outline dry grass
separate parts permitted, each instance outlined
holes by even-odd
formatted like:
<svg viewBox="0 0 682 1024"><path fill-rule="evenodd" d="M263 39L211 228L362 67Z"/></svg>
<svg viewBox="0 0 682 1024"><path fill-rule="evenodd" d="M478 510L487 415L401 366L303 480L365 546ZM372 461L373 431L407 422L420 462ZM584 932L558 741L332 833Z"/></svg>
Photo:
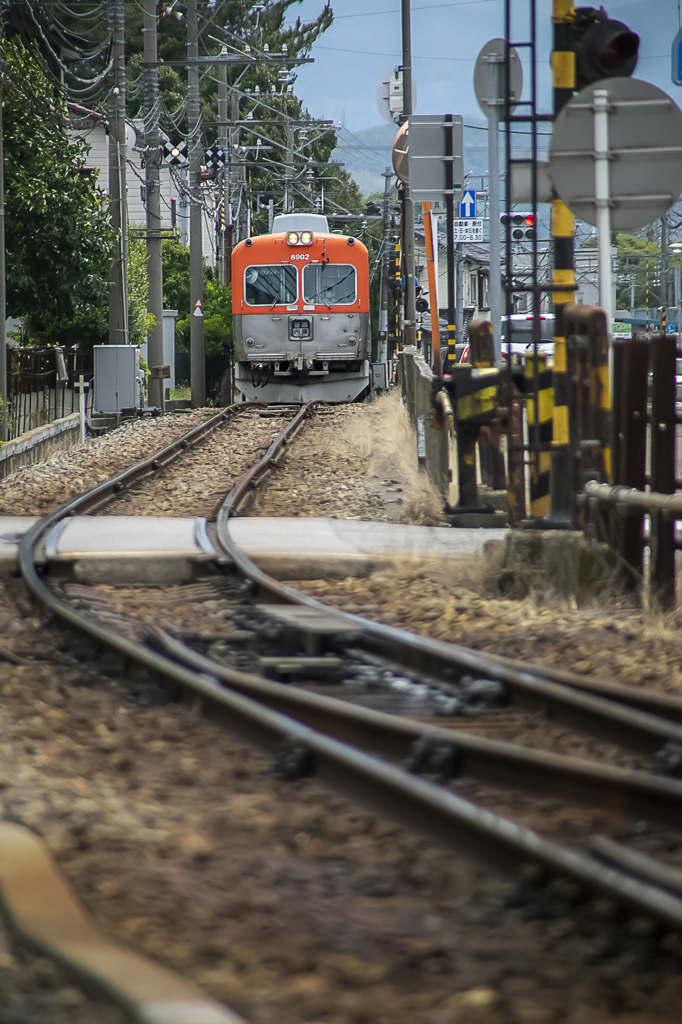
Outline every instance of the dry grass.
<svg viewBox="0 0 682 1024"><path fill-rule="evenodd" d="M442 513L443 500L435 487L418 465L416 437L406 409L401 403L399 391L395 389L363 407L359 414L354 416L349 424L347 438L367 461L367 475L371 477L400 479L404 488L404 494L401 521L407 524L438 526L447 525Z"/></svg>

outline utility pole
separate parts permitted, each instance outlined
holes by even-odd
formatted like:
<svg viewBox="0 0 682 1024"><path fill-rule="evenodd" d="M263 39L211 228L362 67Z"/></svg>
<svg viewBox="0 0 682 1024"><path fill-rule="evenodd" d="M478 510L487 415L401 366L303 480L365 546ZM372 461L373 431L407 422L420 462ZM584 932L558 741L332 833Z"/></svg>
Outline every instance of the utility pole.
<svg viewBox="0 0 682 1024"><path fill-rule="evenodd" d="M222 171L222 193L221 222L219 232L219 279L222 284L227 285L231 283L231 256L232 244L231 237L232 233L231 214L229 195L229 172L227 114L228 91L227 84L227 64L221 63L218 69L219 76L217 109L218 131L217 146L222 149L226 157ZM227 47L222 47L221 56L227 56Z"/></svg>
<svg viewBox="0 0 682 1024"><path fill-rule="evenodd" d="M198 25L197 0L187 0L188 52L189 67L188 74L187 109L189 131L190 213L190 303L191 307L190 328L191 401L193 407L204 407L206 399L204 323L203 306L203 252L201 196L200 191L202 155L200 95L199 88L198 49Z"/></svg>
<svg viewBox="0 0 682 1024"><path fill-rule="evenodd" d="M463 303L463 262L462 247L461 243L456 243L456 285L455 308L455 314L456 336L459 343L463 342L464 328Z"/></svg>
<svg viewBox="0 0 682 1024"><path fill-rule="evenodd" d="M232 196L237 195L237 208L240 209L240 174L238 153L240 136L240 132L237 123L240 118L239 104L240 100L238 91L233 89L231 101L231 119L229 160L230 172L230 207L232 202ZM241 238L239 232L239 218L237 215L236 232L234 224L232 224L231 242L232 248ZM230 211L230 222L232 223L232 213Z"/></svg>
<svg viewBox="0 0 682 1024"><path fill-rule="evenodd" d="M668 291L668 223L665 214L661 219L661 272L660 276L661 286L660 290L661 302L666 312L669 304Z"/></svg>
<svg viewBox="0 0 682 1024"><path fill-rule="evenodd" d="M285 181L284 210L285 214L291 212L293 205L292 187L294 156L294 147L295 143L294 130L291 124L287 124L286 133Z"/></svg>
<svg viewBox="0 0 682 1024"><path fill-rule="evenodd" d="M157 0L144 0L144 62L145 158L148 296L147 311L155 320L148 333L147 361L150 368L164 364L163 343L163 290L161 196L160 165L161 153L159 127L159 96L157 58ZM164 380L152 375L149 379L149 406L164 409Z"/></svg>
<svg viewBox="0 0 682 1024"><path fill-rule="evenodd" d="M8 425L7 356L5 326L6 320L6 267L5 234L4 175L4 144L2 106L3 100L3 80L0 74L0 443L8 440Z"/></svg>
<svg viewBox="0 0 682 1024"><path fill-rule="evenodd" d="M389 254L388 250L390 233L390 200L393 175L392 169L388 166L383 174L385 181L383 205L381 275L377 362L382 363L387 362L388 335L389 272Z"/></svg>
<svg viewBox="0 0 682 1024"><path fill-rule="evenodd" d="M109 173L110 219L116 242L116 254L109 273L110 288L109 305L109 344L128 344L127 273L127 230L126 149L124 33L125 25L125 0L107 0L107 19L112 41L112 84L108 100L109 142Z"/></svg>
<svg viewBox="0 0 682 1024"><path fill-rule="evenodd" d="M405 277L405 310L403 340L405 345L416 346L416 310L415 265L414 207L410 197L410 185L406 184L403 190L403 234ZM412 105L411 27L410 0L402 0L402 49L403 121L408 119L413 112Z"/></svg>

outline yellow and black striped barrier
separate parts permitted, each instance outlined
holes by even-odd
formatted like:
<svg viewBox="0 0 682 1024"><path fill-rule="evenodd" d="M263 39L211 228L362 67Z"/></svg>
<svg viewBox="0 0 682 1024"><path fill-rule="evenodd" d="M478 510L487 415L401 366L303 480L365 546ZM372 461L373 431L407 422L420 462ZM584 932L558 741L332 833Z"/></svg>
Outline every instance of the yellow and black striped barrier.
<svg viewBox="0 0 682 1024"><path fill-rule="evenodd" d="M470 321L468 325L468 337L470 348L470 363L459 363L450 367L450 377L444 384L450 396L456 423L459 496L458 503L454 510L457 514L484 513L491 511L488 507L481 505L478 494L476 467L476 446L482 428L497 421L499 372L494 363L493 331L491 321Z"/></svg>
<svg viewBox="0 0 682 1024"><path fill-rule="evenodd" d="M527 356L524 375L528 426L532 456L531 467L530 506L532 518L546 516L550 510L550 478L554 404L553 370L547 368L547 356L540 352L536 357L532 355ZM536 379L537 381L537 412L536 409Z"/></svg>

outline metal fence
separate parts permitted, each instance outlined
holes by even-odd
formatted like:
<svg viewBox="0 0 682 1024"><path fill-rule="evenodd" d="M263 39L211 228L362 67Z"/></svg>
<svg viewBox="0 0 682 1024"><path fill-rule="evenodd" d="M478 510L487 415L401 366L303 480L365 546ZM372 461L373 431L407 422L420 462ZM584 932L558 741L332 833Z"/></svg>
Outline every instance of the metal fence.
<svg viewBox="0 0 682 1024"><path fill-rule="evenodd" d="M675 602L675 578L676 522L682 519L678 491L682 484L679 462L682 417L677 399L676 375L677 361L682 355L677 335L661 335L648 339L616 340L613 345L614 400L613 405L613 458L612 487L604 486L605 474L594 474L595 480L586 485L588 520L601 539L605 539L638 574L643 570L643 547L648 547L651 591L661 606L670 608Z"/></svg>
<svg viewBox="0 0 682 1024"><path fill-rule="evenodd" d="M81 374L87 383L93 378L93 352L72 348L59 348L39 349L28 347L7 348L8 409L7 414L8 439L13 439L35 428L71 414L79 409L79 396L75 387ZM88 390L88 412L92 412L94 388Z"/></svg>

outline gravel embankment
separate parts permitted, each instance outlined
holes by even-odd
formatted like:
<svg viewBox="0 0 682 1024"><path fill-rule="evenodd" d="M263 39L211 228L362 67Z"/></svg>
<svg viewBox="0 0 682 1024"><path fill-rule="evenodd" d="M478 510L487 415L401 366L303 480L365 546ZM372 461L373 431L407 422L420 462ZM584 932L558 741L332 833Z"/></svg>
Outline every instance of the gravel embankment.
<svg viewBox="0 0 682 1024"><path fill-rule="evenodd" d="M416 449L405 411L399 407L397 392L370 403L330 407L315 410L285 453L278 458L278 466L271 471L264 486L242 514L251 516L320 517L444 525L437 495L417 468Z"/></svg>
<svg viewBox="0 0 682 1024"><path fill-rule="evenodd" d="M508 889L486 871L305 781L288 785L273 778L266 759L187 705L166 704L164 694L141 675L119 676L115 661L78 638L64 644L53 628L42 628L16 582L7 579L0 590L0 629L17 654L46 661L23 666L3 665L0 698L3 743L0 752L3 813L37 830L44 837L82 901L110 934L189 976L255 1023L385 1024L397 1020L410 1024L584 1024L601 1024L621 1012L630 1023L671 1024L677 1018L682 986L669 961L625 930L615 945L611 927L590 914L543 906L518 894L508 907ZM623 828L641 847L671 859L675 836L632 824ZM517 811L539 820L550 812L549 801L534 801ZM602 828L603 817L580 812L583 827ZM499 795L499 804L512 807L512 799Z"/></svg>
<svg viewBox="0 0 682 1024"><path fill-rule="evenodd" d="M521 601L485 597L471 587L462 586L457 579L448 580L444 573L396 568L395 572L384 570L364 579L293 581L289 584L327 603L415 632L483 651L553 665L563 669L632 686L641 686L664 692L682 692L682 633L675 613L664 619L653 615L649 618L633 606L599 608L595 606L573 609L557 602L549 605L536 604L531 598Z"/></svg>

